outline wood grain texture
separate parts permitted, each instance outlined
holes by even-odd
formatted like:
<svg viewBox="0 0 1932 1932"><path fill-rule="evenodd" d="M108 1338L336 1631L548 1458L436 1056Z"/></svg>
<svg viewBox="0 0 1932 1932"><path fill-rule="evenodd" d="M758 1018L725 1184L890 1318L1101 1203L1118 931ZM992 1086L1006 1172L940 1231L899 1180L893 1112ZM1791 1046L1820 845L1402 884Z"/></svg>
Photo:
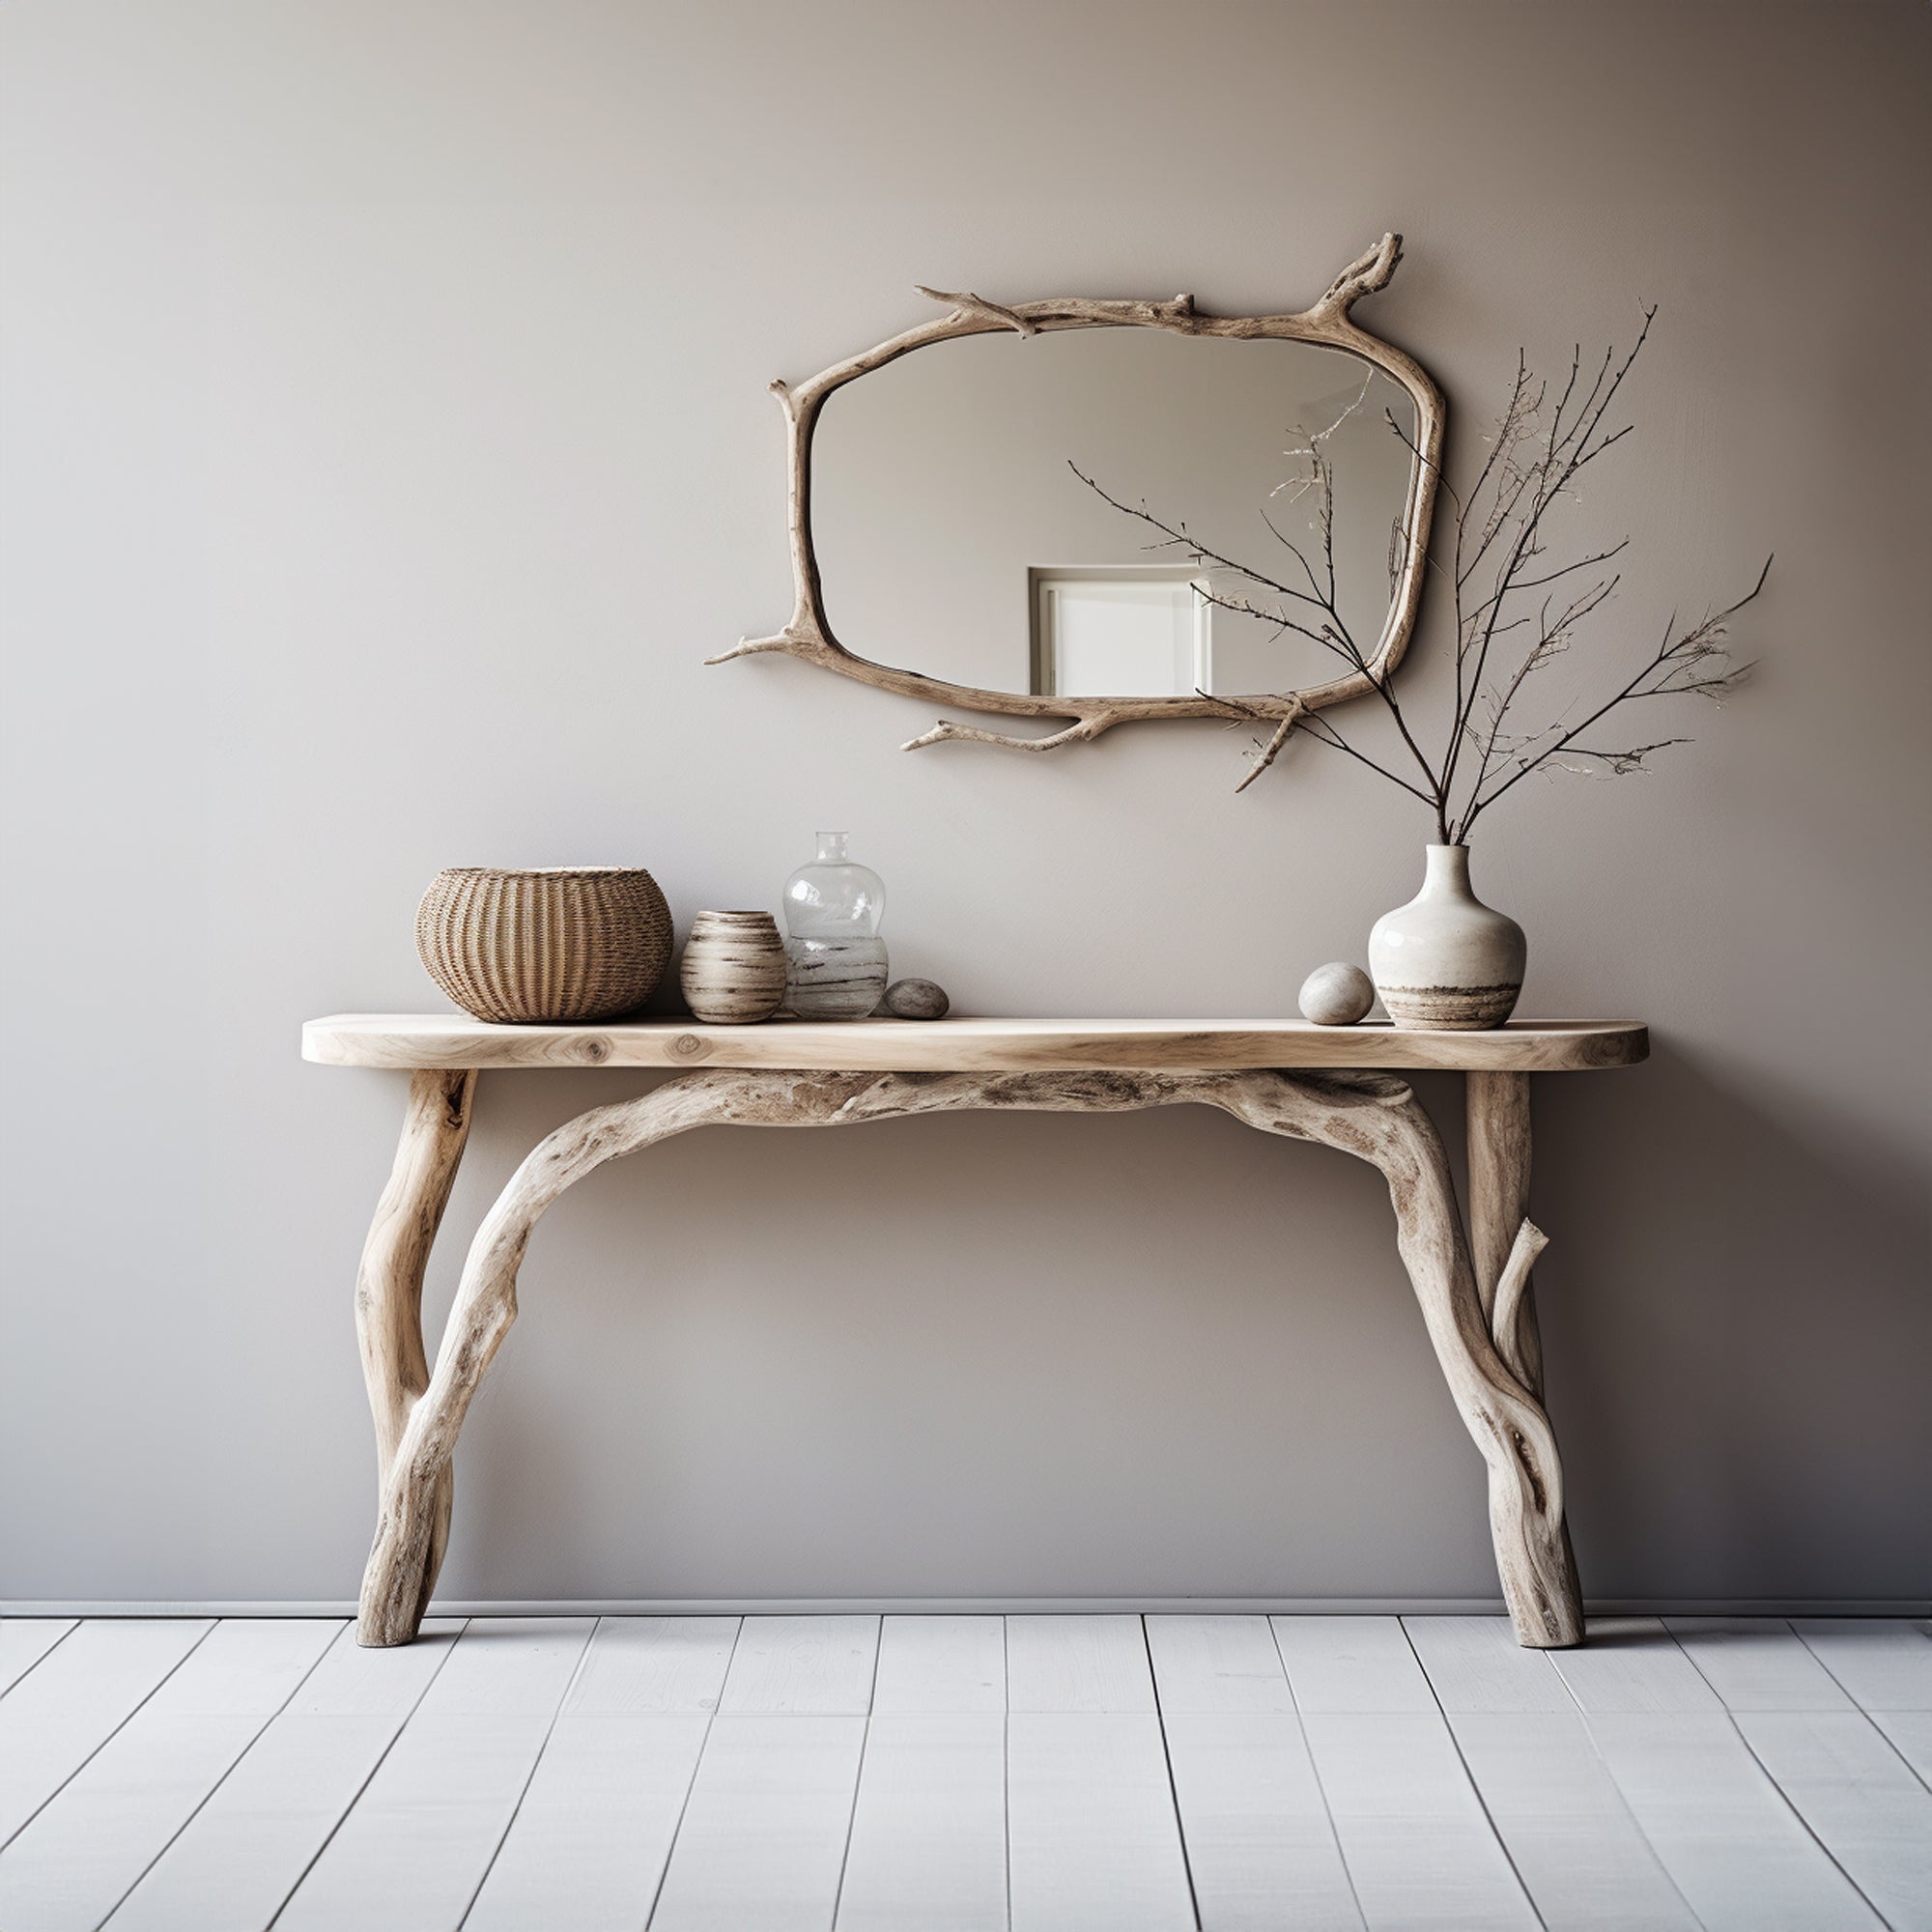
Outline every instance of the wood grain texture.
<svg viewBox="0 0 1932 1932"><path fill-rule="evenodd" d="M1641 1617L1590 1618L1586 1647L1553 1660L1577 1706L1587 1714L1704 1713L1721 1709L1721 1700L1658 1619Z"/></svg>
<svg viewBox="0 0 1932 1932"><path fill-rule="evenodd" d="M1538 1256L1548 1245L1548 1237L1526 1217L1520 1222L1496 1285L1490 1325L1498 1355L1520 1382L1539 1396L1542 1392L1542 1353L1531 1293L1531 1271Z"/></svg>
<svg viewBox="0 0 1932 1932"><path fill-rule="evenodd" d="M1270 1619L1297 1709L1304 1714L1435 1714L1439 1706L1398 1618L1332 1615L1277 1616Z"/></svg>
<svg viewBox="0 0 1932 1932"><path fill-rule="evenodd" d="M302 1057L315 1064L393 1068L664 1066L914 1071L1240 1070L1256 1068L1492 1069L1536 1072L1597 1070L1637 1064L1649 1056L1647 1028L1634 1020L1524 1020L1486 1033L1407 1032L1381 1023L1332 1029L1297 1019L1138 1019L956 1018L923 1022L880 1017L838 1023L780 1020L757 1026L714 1026L674 1018L648 1018L598 1026L496 1026L457 1014L336 1014L304 1025Z"/></svg>
<svg viewBox="0 0 1932 1932"><path fill-rule="evenodd" d="M551 1925L574 1932L636 1932L649 1918L711 1720L705 1712L594 1712L559 1714L510 1828L463 1923L466 1932L529 1932Z"/></svg>
<svg viewBox="0 0 1932 1932"><path fill-rule="evenodd" d="M1071 720L1065 728L1033 740L942 722L905 746L907 750L960 738L1039 752L1093 740L1119 724L1161 718L1227 718L1233 706L1212 697L1090 697L1000 691L960 685L857 657L836 639L826 614L811 532L811 442L820 410L837 388L917 350L961 336L1011 329L1022 335L1096 327L1152 327L1187 336L1304 341L1350 353L1389 375L1408 393L1417 410L1416 450L1398 533L1400 540L1390 610L1366 668L1295 691L1241 696L1242 716L1281 719L1366 694L1401 662L1419 607L1445 423L1444 400L1414 358L1358 327L1350 312L1355 300L1387 285L1401 257L1401 237L1390 233L1344 270L1313 306L1296 314L1219 319L1200 313L1190 294L1166 301L1050 298L1000 306L973 295L919 290L950 312L842 360L794 387L780 380L769 385L784 411L787 427L788 532L794 582L794 610L783 629L769 636L746 639L707 662L718 664L753 654L780 653L925 703L1011 716Z"/></svg>
<svg viewBox="0 0 1932 1932"><path fill-rule="evenodd" d="M1748 1749L1729 1716L1720 1710L1699 1714L1634 1710L1587 1717L1591 1738L1654 1851L1707 1932L1876 1932L1883 1922L1789 1807Z"/></svg>
<svg viewBox="0 0 1932 1932"><path fill-rule="evenodd" d="M1927 1788L1932 1792L1932 1711L1877 1712L1867 1713L1900 1757Z"/></svg>
<svg viewBox="0 0 1932 1932"><path fill-rule="evenodd" d="M564 1714L641 1714L709 1712L716 1709L739 1632L740 1619L723 1616L643 1616L601 1618L563 1707Z"/></svg>
<svg viewBox="0 0 1932 1932"><path fill-rule="evenodd" d="M1166 1715L1219 1712L1292 1713L1295 1707L1279 1651L1266 1618L1259 1615L1149 1615L1144 1621L1162 1711Z"/></svg>
<svg viewBox="0 0 1932 1932"><path fill-rule="evenodd" d="M336 1620L261 1619L222 1621L0 1854L0 1925L12 1932L89 1932L103 1921L181 1831L345 1628Z"/></svg>
<svg viewBox="0 0 1932 1932"><path fill-rule="evenodd" d="M601 1619L576 1671L507 1834L464 1922L467 1932L520 1932L534 1926L569 1927L571 1932L630 1932L645 1923L659 1888L733 1652L740 1620L726 1617L641 1617Z"/></svg>
<svg viewBox="0 0 1932 1932"><path fill-rule="evenodd" d="M1767 1618L1672 1617L1662 1620L1675 1641L1731 1712L1851 1711L1855 1703L1782 1619Z"/></svg>
<svg viewBox="0 0 1932 1932"><path fill-rule="evenodd" d="M905 1615L883 1617L871 1707L875 1716L1005 1713L1007 1706L1006 1621L998 1615Z"/></svg>
<svg viewBox="0 0 1932 1932"><path fill-rule="evenodd" d="M215 1627L210 1620L138 1620L83 1623L0 1701L0 1846L8 1843L144 1702Z"/></svg>
<svg viewBox="0 0 1932 1932"><path fill-rule="evenodd" d="M1447 1714L1574 1714L1577 1705L1548 1656L1517 1646L1507 1621L1498 1616L1425 1615L1403 1617L1402 1623L1440 1707Z"/></svg>
<svg viewBox="0 0 1932 1932"><path fill-rule="evenodd" d="M651 1924L654 1932L793 1932L796 1927L830 1928L836 1908L867 1727L863 1715L721 1714L714 1718Z"/></svg>
<svg viewBox="0 0 1932 1932"><path fill-rule="evenodd" d="M1501 1617L1406 1619L1447 1718L1422 1707L1391 1619L1284 1621L1313 1712L1291 1710L1265 1621L1184 1614L1146 1619L1159 1708L1121 1711L1119 1624L1070 1628L1042 1700L1089 1709L1005 1713L999 1617L886 1618L870 1712L716 1714L732 1619L605 1619L584 1650L585 1623L499 1620L452 1644L445 1625L407 1649L360 1649L346 1628L285 1699L328 1626L275 1619L228 1621L140 1698L157 1659L78 1630L45 1660L71 1659L25 1703L32 1724L0 1724L0 1776L43 1736L98 1734L99 1713L140 1701L0 1859L0 1919L11 1932L261 1932L264 1926L641 1929L669 1859L684 1866L659 1922L692 1927L1000 1928L1006 1923L1005 1788L1011 1774L1017 1922L1049 1928L1186 1923L1188 1885L1202 1928L1502 1926L1521 1920L1505 1858L1549 1928L1925 1926L1932 1898L1932 1713L1860 1713L1845 1696L1821 1709L1816 1677L1777 1621L1687 1620L1731 1707L1696 1700L1655 1625L1628 1625L1607 1712L1545 1707L1554 1662L1515 1648ZM726 1732L695 1812L683 1808L714 1726ZM116 1910L106 1906L190 1807L199 1806ZM766 1655L837 1657L850 1646L837 1630L826 1646L766 1646ZM802 1676L795 1660L776 1673L790 1702Z"/></svg>
<svg viewBox="0 0 1932 1932"><path fill-rule="evenodd" d="M1895 1932L1932 1932L1932 1796L1864 1714L1855 1711L1759 1711L1740 1713L1734 1719L1750 1750L1810 1831Z"/></svg>
<svg viewBox="0 0 1932 1932"><path fill-rule="evenodd" d="M1465 1115L1472 1261L1485 1314L1492 1314L1498 1286L1520 1227L1528 1214L1532 1149L1529 1082L1520 1071L1471 1071L1465 1075ZM1530 1354L1540 1379L1540 1348ZM1536 1331L1532 1313L1527 1323L1532 1340Z"/></svg>
<svg viewBox="0 0 1932 1932"><path fill-rule="evenodd" d="M426 1266L469 1135L476 1077L475 1070L414 1070L397 1152L363 1248L355 1291L357 1339L377 1439L379 1494L386 1483L411 1412L428 1385L429 1372L420 1321L420 1301ZM434 1502L434 1521L421 1582L425 1609L446 1546L454 1479L446 1472Z"/></svg>
<svg viewBox="0 0 1932 1932"><path fill-rule="evenodd" d="M870 1708L879 1639L880 1618L867 1615L756 1615L745 1617L724 1681L719 1709L731 1714L864 1714Z"/></svg>
<svg viewBox="0 0 1932 1932"><path fill-rule="evenodd" d="M0 1621L0 1694L4 1694L77 1626L73 1617L49 1618L11 1617Z"/></svg>
<svg viewBox="0 0 1932 1932"><path fill-rule="evenodd" d="M1005 1932L1007 1921L1006 1770L1005 1718L1000 1713L958 1711L948 1713L874 1714L868 1727L838 1910L838 1932Z"/></svg>
<svg viewBox="0 0 1932 1932"><path fill-rule="evenodd" d="M1793 1618L1792 1628L1836 1680L1864 1710L1932 1711L1932 1639L1919 1625L1905 1619L1836 1617Z"/></svg>
<svg viewBox="0 0 1932 1932"><path fill-rule="evenodd" d="M1169 1758L1203 1932L1359 1932L1363 1922L1299 1720L1291 1711L1227 1708L1164 1714Z"/></svg>
<svg viewBox="0 0 1932 1932"><path fill-rule="evenodd" d="M405 1651L362 1649L345 1633L108 1921L116 1932L260 1932L275 1916L355 1802L423 1694L452 1652L461 1624L440 1619L425 1627L422 1642Z"/></svg>
<svg viewBox="0 0 1932 1932"><path fill-rule="evenodd" d="M1466 1712L1449 1719L1457 1745L1492 1823L1546 1925L1569 1932L1697 1932L1698 1922L1659 1862L1590 1739L1584 1720L1572 1709ZM1538 1660L1546 1673L1562 1688L1546 1662Z"/></svg>
<svg viewBox="0 0 1932 1932"><path fill-rule="evenodd" d="M1009 1615L1007 1706L1012 1712L1131 1713L1154 1711L1155 1695L1141 1619L1131 1615Z"/></svg>
<svg viewBox="0 0 1932 1932"><path fill-rule="evenodd" d="M1150 1712L1014 1712L1007 1719L1011 1932L1193 1932L1196 1922L1159 1718Z"/></svg>
<svg viewBox="0 0 1932 1932"><path fill-rule="evenodd" d="M1541 1925L1486 1817L1443 1717L1431 1714L1321 1714L1304 1715L1303 1725L1364 1918L1373 1932L1440 1932L1447 1926L1532 1932Z"/></svg>
<svg viewBox="0 0 1932 1932"><path fill-rule="evenodd" d="M409 1642L427 1602L426 1576L439 1552L440 1502L466 1410L517 1315L517 1271L538 1219L569 1187L606 1162L704 1123L766 1126L835 1125L957 1109L1113 1112L1178 1104L1215 1105L1261 1131L1324 1144L1374 1163L1384 1175L1396 1219L1398 1245L1451 1394L1489 1469L1492 1528L1506 1600L1520 1641L1541 1647L1574 1644L1581 1635L1580 1603L1563 1523L1562 1475L1553 1433L1540 1404L1497 1356L1483 1317L1445 1153L1433 1125L1406 1085L1384 1075L1179 1072L1036 1074L758 1073L688 1073L639 1098L594 1109L549 1135L514 1174L472 1242L428 1392L414 1406L384 1492L378 1532L363 1584L358 1634L367 1643Z"/></svg>
<svg viewBox="0 0 1932 1932"><path fill-rule="evenodd" d="M587 1619L472 1620L345 1822L316 1861L274 1923L280 1932L423 1932L427 1926L456 1926L478 1891L525 1794L593 1626Z"/></svg>

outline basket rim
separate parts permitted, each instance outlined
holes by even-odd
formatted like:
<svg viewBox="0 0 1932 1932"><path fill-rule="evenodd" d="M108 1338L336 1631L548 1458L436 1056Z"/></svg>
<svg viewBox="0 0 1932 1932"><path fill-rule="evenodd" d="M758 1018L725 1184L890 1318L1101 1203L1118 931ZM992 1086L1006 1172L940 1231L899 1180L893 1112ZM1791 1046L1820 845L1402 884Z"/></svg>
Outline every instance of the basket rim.
<svg viewBox="0 0 1932 1932"><path fill-rule="evenodd" d="M593 866L517 867L486 866L458 866L440 868L437 876L567 877L652 876L645 867L635 866Z"/></svg>

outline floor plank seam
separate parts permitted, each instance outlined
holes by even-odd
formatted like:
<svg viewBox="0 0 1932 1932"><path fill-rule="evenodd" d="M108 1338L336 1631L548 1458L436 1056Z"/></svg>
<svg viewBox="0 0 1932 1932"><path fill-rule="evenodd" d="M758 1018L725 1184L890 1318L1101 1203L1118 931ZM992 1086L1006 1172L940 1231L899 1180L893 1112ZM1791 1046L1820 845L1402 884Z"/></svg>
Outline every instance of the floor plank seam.
<svg viewBox="0 0 1932 1932"><path fill-rule="evenodd" d="M1815 1830L1752 1744L1720 1688L1700 1667L1694 1655L1687 1649L1666 1620L1662 1626L1676 1648L1717 1696L1734 1734L1788 1812L1870 1910L1880 1924L1889 1926L1890 1921ZM1854 1708L1877 1735L1884 1739L1883 1729L1872 1722L1850 1690L1831 1672L1829 1666L1787 1618L1772 1619L1802 1644L1851 1701Z"/></svg>
<svg viewBox="0 0 1932 1932"><path fill-rule="evenodd" d="M131 1882L115 1900L99 1924L104 1926L227 1782L270 1727L284 1712L352 1627L345 1619L341 1631L325 1647L272 1712L269 1713L242 1749L175 1831L157 1850Z"/></svg>
<svg viewBox="0 0 1932 1932"><path fill-rule="evenodd" d="M1008 1618L1003 1614L1000 1619L1002 1654L1002 1761L1003 1837L1005 1863L1006 1928L1010 1932L1013 1918L1012 1883L1010 1690L1009 1685L1010 1660Z"/></svg>
<svg viewBox="0 0 1932 1932"><path fill-rule="evenodd" d="M1918 1783L1932 1796L1932 1782L1905 1753L1883 1724L1879 1723L1874 1716L1861 1707L1860 1714L1864 1717L1891 1753Z"/></svg>
<svg viewBox="0 0 1932 1932"><path fill-rule="evenodd" d="M1264 1619L1288 1689L1293 1716L1332 1840L1360 1923L1366 1928L1369 1920L1335 1816L1333 1806L1319 1760L1308 1738L1304 1719L1273 1618Z"/></svg>
<svg viewBox="0 0 1932 1932"><path fill-rule="evenodd" d="M866 1709L865 1733L862 1742L860 1759L855 1776L838 1879L834 1893L832 1923L835 1932L841 1904L850 1853L860 1790L863 1784L867 1760L870 1753L872 1725L880 1662L885 1643L885 1620L882 1614L877 1620L878 1626L873 1651L872 1669Z"/></svg>
<svg viewBox="0 0 1932 1932"><path fill-rule="evenodd" d="M67 1629L9 1685L0 1693L0 1698L10 1694L23 1683L77 1631L81 1629L85 1619L76 1616L71 1620Z"/></svg>
<svg viewBox="0 0 1932 1932"><path fill-rule="evenodd" d="M1783 1619L1786 1628L1792 1632L1806 1650L1858 1709L1869 1715L1868 1708L1853 1688L1832 1668L1829 1659L1813 1644L1805 1634L1787 1619ZM1911 1630L1932 1642L1932 1629L1925 1628L1918 1619L1903 1619Z"/></svg>
<svg viewBox="0 0 1932 1932"><path fill-rule="evenodd" d="M551 1714L544 1735L522 1785L508 1818L458 1919L458 1932L466 1924L506 1844L554 1736L558 1719L573 1688L583 1672L603 1618L594 1621L585 1642Z"/></svg>
<svg viewBox="0 0 1932 1932"><path fill-rule="evenodd" d="M1722 1690L1700 1664L1695 1654L1685 1646L1670 1619L1660 1617L1658 1621L1679 1655L1685 1659L1698 1678L1706 1684L1725 1711L1729 1713L1731 1706ZM1786 1632L1795 1635L1787 1620L1776 1619Z"/></svg>
<svg viewBox="0 0 1932 1932"><path fill-rule="evenodd" d="M1723 1715L1751 1760L1788 1812L1866 1907L1880 1925L1889 1929L1891 1922L1814 1828L1754 1747L1748 1736L1737 1722L1736 1716L1726 1705Z"/></svg>
<svg viewBox="0 0 1932 1932"><path fill-rule="evenodd" d="M1605 1757L1586 1710L1570 1682L1547 1652L1542 1654L1552 1674L1558 1679L1580 1719L1585 1740L1618 1802L1660 1873L1683 1905L1690 1918L1701 1928L1706 1922L1684 1890L1658 1846L1654 1843L1608 1760ZM1660 1617L1659 1626L1702 1679L1703 1674L1667 1626ZM1722 1705L1722 1695L1712 1687Z"/></svg>
<svg viewBox="0 0 1932 1932"><path fill-rule="evenodd" d="M1160 1733L1170 1799L1174 1812L1184 1875L1188 1889L1193 1921L1198 1932L1204 1923L1193 1870L1193 1858L1179 1799L1167 1727L1167 1714L1162 1697L1145 1613L1138 1620L1148 1664L1150 1685L1152 1690L1156 1719Z"/></svg>
<svg viewBox="0 0 1932 1932"><path fill-rule="evenodd" d="M263 1932L272 1932L293 1900L354 1812L401 1738L430 1690L448 1663L471 1620L466 1618L451 1638L444 1654L368 1771L327 1833L282 1897L263 1928Z"/></svg>
<svg viewBox="0 0 1932 1932"><path fill-rule="evenodd" d="M1041 1874L1093 1903L1128 1897L1104 1839L1084 1838L1087 1792L1112 1792L1121 1751L1132 1743L1135 1901L1164 1925L1203 1927L1311 1897L1317 1867L1327 1918L1373 1928L1461 1902L1466 1923L1920 1925L1932 1780L1932 1629L1907 1620L1700 1619L1597 1624L1593 1656L1518 1652L1501 1618L1264 1620L1173 1617L1144 1615L1097 1630L1053 1630L1054 1619L991 1617L953 1630L880 1615L867 1660L857 1617L816 1634L737 1617L684 1628L609 1615L540 1633L453 1618L402 1676L378 1671L383 1690L340 1751L307 1715L340 1703L318 1674L356 1659L353 1630L327 1618L274 1643L235 1617L122 1634L42 1623L7 1653L16 1688L57 1651L67 1660L21 1709L17 1735L35 1742L13 1802L36 1807L9 1835L5 1866L16 1889L80 1871L68 1841L113 1852L70 1924L188 1923L253 1833L259 1794L287 1796L311 1761L331 1767L298 1823L257 1858L223 1924L264 1932L375 1894L363 1866L380 1834L409 1832L420 1756L445 1710L501 1707L518 1720L464 1812L463 1850L439 1882L438 1925L569 1921L622 1861L627 1926L744 1901L742 1871L796 1783L810 1803L811 1920L823 1932L954 1891L953 1852L970 1850L973 1924L1010 1930L1042 1907ZM628 1802L580 1820L576 1799L618 1736L577 1715L677 1710L675 1753L653 1755L649 1846L634 1833ZM813 1720L741 1736L715 1723L741 1655L744 1695L774 1710L863 1712L856 1753L846 1715L803 1784L783 1770ZM1035 1732L1011 1730L1016 1666L1027 1708L1151 1712L1164 1757L1157 1784L1143 1718L1064 1721L1075 1749L1039 1768ZM716 1815L698 1779L726 1761L776 1784L778 1808ZM951 1804L952 1770L928 1791L926 1747L950 1768L970 1728L969 1815ZM152 1767L166 1775L166 1804L121 1804ZM1041 1862L1070 1821L1080 1856ZM1001 1717L997 1820L990 1719ZM1269 1835L1293 1811L1293 1857ZM520 1662L533 1646L548 1662L529 1683ZM196 1740L192 1761L173 1769L178 1740ZM463 1680L433 1698L453 1659ZM994 1896L994 1826L1004 1865ZM1178 1852L1188 1900L1171 1885Z"/></svg>
<svg viewBox="0 0 1932 1932"><path fill-rule="evenodd" d="M741 1616L736 1619L731 1648L725 1659L717 1694L706 1716L704 1733L693 1761L691 1772L642 1924L645 1932L654 1921L676 1852L692 1798L709 1747L717 1716L722 1705L724 1685L727 1681L747 1619Z"/></svg>
<svg viewBox="0 0 1932 1932"><path fill-rule="evenodd" d="M1523 1875L1465 1755L1460 1739L1403 1618L1394 1620L1427 1688L1438 1719L1449 1739L1467 1786L1475 1798L1490 1832L1538 1926L1548 1931L1548 1922Z"/></svg>
<svg viewBox="0 0 1932 1932"><path fill-rule="evenodd" d="M13 1844L53 1802L99 1754L164 1685L208 1639L218 1626L218 1620L210 1622L208 1628L113 1726L84 1757L0 1844L0 1853Z"/></svg>

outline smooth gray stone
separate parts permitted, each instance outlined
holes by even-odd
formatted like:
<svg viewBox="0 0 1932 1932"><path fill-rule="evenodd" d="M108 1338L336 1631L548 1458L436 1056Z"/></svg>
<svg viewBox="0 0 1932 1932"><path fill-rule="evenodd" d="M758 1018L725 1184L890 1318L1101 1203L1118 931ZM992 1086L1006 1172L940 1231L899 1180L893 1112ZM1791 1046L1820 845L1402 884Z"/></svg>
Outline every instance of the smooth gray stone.
<svg viewBox="0 0 1932 1932"><path fill-rule="evenodd" d="M1367 973L1348 962L1335 962L1317 968L1302 984L1297 1002L1302 1015L1315 1024L1325 1026L1350 1026L1363 1020L1375 1003L1376 989Z"/></svg>
<svg viewBox="0 0 1932 1932"><path fill-rule="evenodd" d="M882 1010L894 1016L913 1020L934 1020L944 1017L950 1008L950 998L943 988L927 979L907 978L894 982L886 991Z"/></svg>

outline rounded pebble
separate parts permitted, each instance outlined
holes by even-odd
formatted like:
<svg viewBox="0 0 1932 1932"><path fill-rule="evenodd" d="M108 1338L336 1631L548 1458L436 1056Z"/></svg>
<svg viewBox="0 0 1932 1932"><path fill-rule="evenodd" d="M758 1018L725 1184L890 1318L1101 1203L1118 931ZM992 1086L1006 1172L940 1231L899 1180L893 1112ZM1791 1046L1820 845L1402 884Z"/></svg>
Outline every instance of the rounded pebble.
<svg viewBox="0 0 1932 1932"><path fill-rule="evenodd" d="M1367 973L1348 962L1334 962L1316 969L1302 984L1298 998L1299 1010L1309 1021L1321 1026L1349 1026L1363 1020L1374 1005L1377 992Z"/></svg>
<svg viewBox="0 0 1932 1932"><path fill-rule="evenodd" d="M950 1009L950 999L945 990L935 982L925 979L908 978L895 981L888 988L883 1001L883 1011L896 1017L913 1020L935 1020L943 1017Z"/></svg>

